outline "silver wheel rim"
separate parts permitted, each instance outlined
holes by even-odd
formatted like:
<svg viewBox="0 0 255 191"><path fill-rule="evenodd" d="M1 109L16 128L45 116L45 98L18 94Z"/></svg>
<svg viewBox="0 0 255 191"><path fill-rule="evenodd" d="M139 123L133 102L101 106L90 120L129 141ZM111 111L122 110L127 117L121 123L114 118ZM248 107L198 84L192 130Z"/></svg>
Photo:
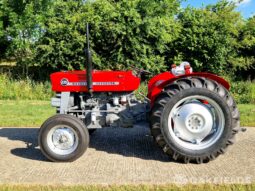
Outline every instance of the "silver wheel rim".
<svg viewBox="0 0 255 191"><path fill-rule="evenodd" d="M194 95L182 99L175 104L170 113L168 119L168 129L170 134L173 138L175 142L186 149L197 150L205 149L211 146L217 142L221 136L223 132L225 124L225 118L222 110L218 103L211 99L207 97L198 95Z"/></svg>
<svg viewBox="0 0 255 191"><path fill-rule="evenodd" d="M72 128L66 125L59 125L52 128L51 129L48 133L47 136L47 144L50 149L56 154L61 155L66 155L70 154L75 151L78 146L78 136L75 130Z"/></svg>

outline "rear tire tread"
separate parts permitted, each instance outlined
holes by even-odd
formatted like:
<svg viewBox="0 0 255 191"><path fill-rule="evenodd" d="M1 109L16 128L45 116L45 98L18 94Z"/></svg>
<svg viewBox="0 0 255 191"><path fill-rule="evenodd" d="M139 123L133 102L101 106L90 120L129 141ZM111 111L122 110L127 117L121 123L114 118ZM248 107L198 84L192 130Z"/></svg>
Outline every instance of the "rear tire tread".
<svg viewBox="0 0 255 191"><path fill-rule="evenodd" d="M187 78L183 78L178 80L164 88L164 92L161 93L157 99L152 109L151 116L151 133L154 138L156 142L163 150L166 153L176 161L180 161L185 163L194 162L199 164L201 163L208 162L215 159L219 154L223 154L228 146L233 144L235 139L234 138L235 134L240 130L240 115L235 102L231 95L228 92L222 85L212 80L206 78L198 77L191 77ZM165 139L161 131L161 115L164 109L164 103L167 103L175 94L179 92L183 89L187 89L190 88L204 88L211 91L215 92L221 97L225 100L230 109L232 117L232 131L231 135L222 147L216 151L205 156L201 157L195 157L187 156L170 148Z"/></svg>

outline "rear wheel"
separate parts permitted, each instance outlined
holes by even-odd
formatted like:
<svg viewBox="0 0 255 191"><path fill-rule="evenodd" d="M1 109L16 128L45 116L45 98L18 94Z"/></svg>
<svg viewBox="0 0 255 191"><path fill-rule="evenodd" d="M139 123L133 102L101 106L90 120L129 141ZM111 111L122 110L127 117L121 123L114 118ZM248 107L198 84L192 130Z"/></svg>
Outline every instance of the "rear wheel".
<svg viewBox="0 0 255 191"><path fill-rule="evenodd" d="M195 77L189 78L182 78L167 86L157 99L152 110L151 119L151 132L156 141L163 149L167 153L175 160L180 160L186 163L190 162L194 162L198 163L207 162L216 158L219 154L224 153L227 146L233 143L234 135L239 131L239 112L233 99L227 90L222 86L216 82L205 78Z"/></svg>
<svg viewBox="0 0 255 191"><path fill-rule="evenodd" d="M79 158L86 150L88 146L89 142L89 134L87 129L80 119L70 115L60 114L52 117L45 121L41 127L39 133L39 138L38 136L39 144L40 148L43 153L49 160L54 161L64 162L73 161Z"/></svg>

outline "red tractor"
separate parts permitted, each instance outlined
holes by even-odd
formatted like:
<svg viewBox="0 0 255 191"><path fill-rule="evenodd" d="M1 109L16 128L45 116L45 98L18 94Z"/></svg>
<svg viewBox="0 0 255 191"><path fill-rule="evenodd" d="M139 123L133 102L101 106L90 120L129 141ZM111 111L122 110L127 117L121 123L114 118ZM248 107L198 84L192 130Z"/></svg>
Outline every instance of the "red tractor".
<svg viewBox="0 0 255 191"><path fill-rule="evenodd" d="M87 60L86 71L70 71L58 72L51 74L52 90L56 92L56 97L52 98L51 102L53 106L57 108L57 114L45 121L41 127L39 133L39 144L42 152L50 161L73 161L80 157L86 150L89 144L89 134L99 128L106 127L131 127L136 123L147 120L150 124L151 134L158 145L162 148L165 153L169 155L175 160L182 161L186 163L191 162L200 163L207 162L214 159L219 155L225 152L227 146L233 144L234 136L240 129L239 113L235 101L228 91L230 87L229 83L222 78L218 76L208 73L193 72L189 64L185 62L178 66L173 65L171 72L167 71L155 76L149 80L148 87L148 94L145 101L140 101L135 98L134 91L138 89L140 84L139 74L148 71L137 69L130 71L98 71L92 69L91 53L89 49L89 43L88 24L87 27L87 45L86 56Z"/></svg>

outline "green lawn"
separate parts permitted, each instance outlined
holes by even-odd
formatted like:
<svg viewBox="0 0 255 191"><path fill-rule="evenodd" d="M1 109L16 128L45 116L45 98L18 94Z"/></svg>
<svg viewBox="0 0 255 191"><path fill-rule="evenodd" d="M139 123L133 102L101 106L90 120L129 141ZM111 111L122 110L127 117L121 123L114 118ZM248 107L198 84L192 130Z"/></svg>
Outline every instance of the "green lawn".
<svg viewBox="0 0 255 191"><path fill-rule="evenodd" d="M123 185L119 186L115 185L103 186L90 186L92 185L84 186L54 186L24 185L4 185L0 186L0 190L7 191L14 191L12 190L19 191L66 191L70 190L75 191L103 191L101 190L110 191L138 191L136 190L143 191L155 191L153 190L162 191L214 191L218 191L216 190L223 191L254 191L255 189L255 184L243 185L237 185L232 184L228 185L203 184L202 184L200 185L186 185L182 186L172 185Z"/></svg>
<svg viewBox="0 0 255 191"><path fill-rule="evenodd" d="M55 108L50 107L50 101L41 101L21 100L23 101L15 100L0 100L0 126L2 127L13 126L17 127L22 126L28 126L37 127L41 125L47 118L55 114ZM241 115L241 125L244 126L254 126L255 128L255 105L249 104L239 104L238 107L240 111Z"/></svg>
<svg viewBox="0 0 255 191"><path fill-rule="evenodd" d="M255 104L242 104L238 105L238 106L241 116L241 125L244 126L251 126L255 127Z"/></svg>
<svg viewBox="0 0 255 191"><path fill-rule="evenodd" d="M35 100L35 101L26 100L22 101L14 100L0 100L0 126L3 127L22 127L20 126L27 127L25 126L38 127L49 117L55 114L55 108L51 108L50 101L39 101Z"/></svg>

